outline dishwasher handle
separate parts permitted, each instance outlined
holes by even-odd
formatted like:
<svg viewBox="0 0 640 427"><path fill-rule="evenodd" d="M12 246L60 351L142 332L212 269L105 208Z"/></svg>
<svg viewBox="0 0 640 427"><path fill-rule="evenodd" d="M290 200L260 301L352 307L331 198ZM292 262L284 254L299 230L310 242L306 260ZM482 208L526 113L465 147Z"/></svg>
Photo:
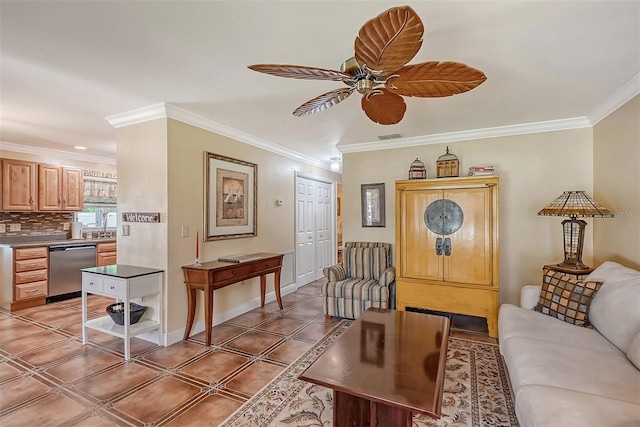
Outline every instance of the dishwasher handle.
<svg viewBox="0 0 640 427"><path fill-rule="evenodd" d="M96 248L96 244L87 244L87 245L65 246L50 246L49 249L50 252L63 251L68 251L79 250Z"/></svg>

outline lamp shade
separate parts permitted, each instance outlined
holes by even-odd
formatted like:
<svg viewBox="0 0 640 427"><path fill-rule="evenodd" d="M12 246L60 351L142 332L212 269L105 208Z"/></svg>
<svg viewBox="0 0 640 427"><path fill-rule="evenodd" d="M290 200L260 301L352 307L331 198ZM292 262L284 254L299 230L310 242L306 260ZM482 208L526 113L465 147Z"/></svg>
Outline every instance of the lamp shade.
<svg viewBox="0 0 640 427"><path fill-rule="evenodd" d="M562 216L574 218L581 217L595 217L606 218L614 217L614 214L591 198L585 191L565 191L557 198L548 204L548 205L538 212L538 215L547 216Z"/></svg>
<svg viewBox="0 0 640 427"><path fill-rule="evenodd" d="M586 221L576 219L579 217L592 217L609 218L614 216L612 212L595 201L583 191L565 191L563 194L548 204L548 205L538 212L538 215L547 216L562 216L571 218L562 222L563 232L564 253L565 257L563 262L559 263L558 266L576 271L584 271L589 267L582 263L582 257L585 229L587 224Z"/></svg>

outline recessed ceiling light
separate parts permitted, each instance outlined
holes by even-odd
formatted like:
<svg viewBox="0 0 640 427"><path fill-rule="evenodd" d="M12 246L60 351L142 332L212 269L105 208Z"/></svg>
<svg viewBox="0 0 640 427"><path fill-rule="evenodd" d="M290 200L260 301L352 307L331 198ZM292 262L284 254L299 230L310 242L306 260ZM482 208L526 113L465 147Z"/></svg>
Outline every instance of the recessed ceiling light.
<svg viewBox="0 0 640 427"><path fill-rule="evenodd" d="M80 146L74 146L75 149L82 150L86 150L87 148L88 147Z"/></svg>

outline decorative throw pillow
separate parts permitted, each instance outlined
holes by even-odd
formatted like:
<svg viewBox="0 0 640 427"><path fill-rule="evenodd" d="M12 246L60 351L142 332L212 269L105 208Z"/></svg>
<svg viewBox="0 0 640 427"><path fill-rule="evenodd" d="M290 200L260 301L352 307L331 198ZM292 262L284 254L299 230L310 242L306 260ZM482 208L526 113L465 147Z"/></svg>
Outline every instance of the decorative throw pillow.
<svg viewBox="0 0 640 427"><path fill-rule="evenodd" d="M579 326L589 326L588 315L590 305L593 298L604 282L598 281L591 281L581 282L571 278L563 273L550 270L545 268L543 271L543 283L539 301L534 310L557 318L569 323Z"/></svg>

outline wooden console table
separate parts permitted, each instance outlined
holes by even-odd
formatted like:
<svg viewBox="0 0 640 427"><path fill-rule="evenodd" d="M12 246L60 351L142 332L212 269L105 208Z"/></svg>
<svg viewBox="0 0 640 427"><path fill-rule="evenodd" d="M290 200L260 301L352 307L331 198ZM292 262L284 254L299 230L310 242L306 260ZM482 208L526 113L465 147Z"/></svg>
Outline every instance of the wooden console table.
<svg viewBox="0 0 640 427"><path fill-rule="evenodd" d="M213 315L213 291L235 283L260 276L261 306L265 305L266 275L274 272L274 286L279 309L283 309L280 290L280 283L283 254L271 253L257 253L251 255L249 260L238 263L214 261L202 263L201 265L187 265L182 267L188 296L188 316L184 339L189 337L194 321L196 306L196 291L201 289L204 293L205 329L207 347L211 344L211 335Z"/></svg>

